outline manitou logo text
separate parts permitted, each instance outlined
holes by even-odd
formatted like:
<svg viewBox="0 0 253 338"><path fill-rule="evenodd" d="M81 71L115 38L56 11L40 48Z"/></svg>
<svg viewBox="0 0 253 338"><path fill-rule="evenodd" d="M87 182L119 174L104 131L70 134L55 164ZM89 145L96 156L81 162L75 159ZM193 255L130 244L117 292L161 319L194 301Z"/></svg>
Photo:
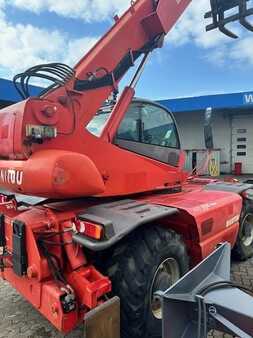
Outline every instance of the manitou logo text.
<svg viewBox="0 0 253 338"><path fill-rule="evenodd" d="M244 96L244 100L245 104L253 104L253 93L251 94L245 94Z"/></svg>
<svg viewBox="0 0 253 338"><path fill-rule="evenodd" d="M0 169L0 180L2 183L16 185L22 185L23 179L23 171L19 171L14 169Z"/></svg>

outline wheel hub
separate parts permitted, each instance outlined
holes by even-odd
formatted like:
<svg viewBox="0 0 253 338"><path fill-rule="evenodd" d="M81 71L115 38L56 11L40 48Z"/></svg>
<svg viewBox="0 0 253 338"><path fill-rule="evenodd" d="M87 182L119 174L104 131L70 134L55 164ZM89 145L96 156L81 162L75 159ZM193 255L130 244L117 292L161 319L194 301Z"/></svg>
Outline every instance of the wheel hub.
<svg viewBox="0 0 253 338"><path fill-rule="evenodd" d="M251 214L247 214L244 218L242 226L242 240L243 244L247 247L252 245L253 243L253 215Z"/></svg>
<svg viewBox="0 0 253 338"><path fill-rule="evenodd" d="M161 263L157 269L154 276L151 289L151 294L150 298L151 310L155 318L160 319L162 319L162 305L160 297L155 293L158 291L165 291L172 285L180 278L180 271L179 266L177 262L174 258L168 258Z"/></svg>

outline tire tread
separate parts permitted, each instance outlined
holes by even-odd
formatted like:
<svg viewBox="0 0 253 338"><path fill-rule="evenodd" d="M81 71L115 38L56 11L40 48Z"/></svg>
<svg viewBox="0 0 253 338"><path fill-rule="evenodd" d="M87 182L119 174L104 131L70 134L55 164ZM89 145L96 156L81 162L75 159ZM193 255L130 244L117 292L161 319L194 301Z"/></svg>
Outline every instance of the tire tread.
<svg viewBox="0 0 253 338"><path fill-rule="evenodd" d="M157 258L174 246L182 254L183 268L182 274L188 270L189 264L189 259L187 254L186 247L180 236L175 231L165 229L157 226L153 226L136 232L130 235L129 238L113 251L112 255L107 261L106 271L112 281L113 289L113 294L119 295L122 300L121 305L121 320L123 324L122 333L122 338L149 338L149 334L143 335L146 330L146 313L148 306L146 296L149 290L147 290L147 281L150 276L150 268L156 262Z"/></svg>

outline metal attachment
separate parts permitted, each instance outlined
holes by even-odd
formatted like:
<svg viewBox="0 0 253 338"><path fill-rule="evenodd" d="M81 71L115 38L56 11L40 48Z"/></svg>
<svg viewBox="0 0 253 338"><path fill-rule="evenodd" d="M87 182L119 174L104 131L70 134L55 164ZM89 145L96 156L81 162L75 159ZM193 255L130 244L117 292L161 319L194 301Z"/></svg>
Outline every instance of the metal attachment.
<svg viewBox="0 0 253 338"><path fill-rule="evenodd" d="M205 19L212 18L213 22L206 27L207 32L218 28L221 32L230 37L235 39L239 37L231 31L225 27L229 23L233 22L238 21L248 30L253 32L253 25L246 19L253 14L253 8L249 8L247 4L248 0L210 0L211 4L211 10L205 14ZM231 12L231 10L236 10L238 7L238 12Z"/></svg>
<svg viewBox="0 0 253 338"><path fill-rule="evenodd" d="M66 314L76 310L77 302L76 304L76 299L74 293L67 293L61 296L61 302L63 310L64 313Z"/></svg>
<svg viewBox="0 0 253 338"><path fill-rule="evenodd" d="M217 310L215 306L210 306L209 309L209 314L212 315L216 315L217 314Z"/></svg>
<svg viewBox="0 0 253 338"><path fill-rule="evenodd" d="M242 286L236 285L229 281L230 277L230 244L224 243L201 263L177 282L164 293L158 292L163 299L163 338L202 338L207 337L208 330L215 329L231 334L234 334L239 337L248 338L253 337L253 328L252 324L253 316L253 299Z"/></svg>
<svg viewBox="0 0 253 338"><path fill-rule="evenodd" d="M120 338L120 300L118 297L114 297L90 311L85 315L85 337L92 338Z"/></svg>

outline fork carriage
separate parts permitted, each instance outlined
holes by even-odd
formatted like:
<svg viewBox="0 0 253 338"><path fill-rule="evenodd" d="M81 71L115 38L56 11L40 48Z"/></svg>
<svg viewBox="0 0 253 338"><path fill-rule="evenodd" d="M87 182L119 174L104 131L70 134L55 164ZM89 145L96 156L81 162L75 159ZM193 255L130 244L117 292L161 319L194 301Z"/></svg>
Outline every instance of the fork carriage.
<svg viewBox="0 0 253 338"><path fill-rule="evenodd" d="M253 8L248 7L248 0L211 0L211 11L206 13L205 18L212 18L213 22L206 27L207 32L217 28L223 33L228 36L232 38L238 38L238 36L234 33L225 27L228 24L233 22L238 21L248 30L253 32L253 25L246 19L253 14ZM239 10L236 13L236 8Z"/></svg>

